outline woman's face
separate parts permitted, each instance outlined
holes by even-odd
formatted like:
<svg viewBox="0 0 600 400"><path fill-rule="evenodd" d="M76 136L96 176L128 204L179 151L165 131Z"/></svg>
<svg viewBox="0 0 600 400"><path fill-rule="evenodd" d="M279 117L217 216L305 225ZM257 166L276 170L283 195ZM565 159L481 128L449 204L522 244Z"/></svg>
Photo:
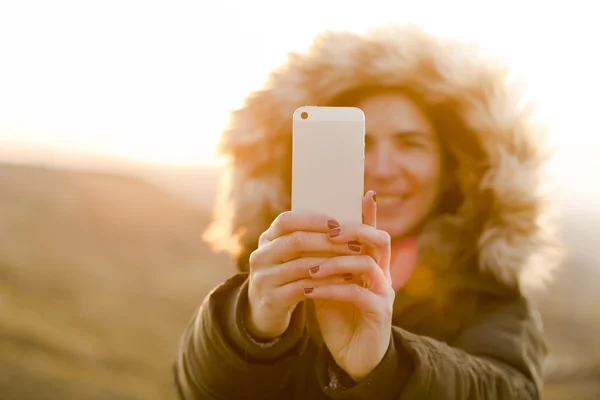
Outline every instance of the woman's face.
<svg viewBox="0 0 600 400"><path fill-rule="evenodd" d="M366 116L365 167L365 190L374 189L377 194L377 227L388 232L394 239L409 235L419 228L422 222L436 207L442 179L441 175L442 163L440 146L437 135L427 117L410 99L400 94L377 94L364 99L356 105L363 110Z"/></svg>

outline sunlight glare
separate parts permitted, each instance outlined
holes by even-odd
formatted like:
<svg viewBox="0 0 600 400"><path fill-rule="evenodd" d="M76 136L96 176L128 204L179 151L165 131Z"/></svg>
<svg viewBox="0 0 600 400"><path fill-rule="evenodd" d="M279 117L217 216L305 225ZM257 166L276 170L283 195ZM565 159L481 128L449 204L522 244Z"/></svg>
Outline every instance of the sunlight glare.
<svg viewBox="0 0 600 400"><path fill-rule="evenodd" d="M573 162L581 148L582 135L589 125L581 115L574 116L568 98L576 98L585 104L594 104L593 91L581 88L599 87L597 62L574 65L570 61L590 51L593 37L600 37L600 28L593 28L591 13L582 9L572 21L562 19L560 32L556 30L556 20L562 18L564 11L561 6L536 1L492 3L477 1L391 3L380 0L371 1L367 7L357 7L340 0L325 2L306 0L298 7L290 8L288 3L264 0L215 2L206 7L203 2L115 2L92 3L63 0L51 3L23 1L0 5L0 53L8 61L0 63L0 142L16 151L19 147L51 145L78 151L87 151L167 164L214 164L218 162L215 148L231 110L241 106L245 95L261 86L273 68L284 61L288 51L305 50L315 34L325 29L361 30L395 22L414 22L436 33L466 37L480 41L489 49L512 60L517 73L527 78L529 88L540 101L542 111L551 124L553 137ZM559 129L572 130L558 135ZM556 57L558 46L563 56Z"/></svg>

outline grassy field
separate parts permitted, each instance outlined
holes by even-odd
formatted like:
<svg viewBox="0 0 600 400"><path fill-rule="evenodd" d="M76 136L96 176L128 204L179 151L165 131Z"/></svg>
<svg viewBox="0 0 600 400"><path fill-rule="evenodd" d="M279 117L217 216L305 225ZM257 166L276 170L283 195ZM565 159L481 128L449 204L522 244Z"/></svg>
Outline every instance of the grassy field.
<svg viewBox="0 0 600 400"><path fill-rule="evenodd" d="M232 261L225 256L212 253L201 240L201 234L209 219L215 180L213 175L147 173L144 179L101 173L66 171L4 164L0 166L0 371L0 398L7 400L69 400L73 399L166 400L175 398L171 369L180 335L189 318L207 292L217 283L234 272ZM570 360L577 365L592 364L581 377L549 385L548 399L585 399L600 392L593 370L594 359L600 359L600 330L599 295L589 295L600 287L594 284L589 271L583 268L578 274L589 285L583 290L576 290L579 281L565 274L560 285L540 297L556 355ZM574 297L586 302L576 313L566 306ZM553 373L556 377L565 372L555 368Z"/></svg>

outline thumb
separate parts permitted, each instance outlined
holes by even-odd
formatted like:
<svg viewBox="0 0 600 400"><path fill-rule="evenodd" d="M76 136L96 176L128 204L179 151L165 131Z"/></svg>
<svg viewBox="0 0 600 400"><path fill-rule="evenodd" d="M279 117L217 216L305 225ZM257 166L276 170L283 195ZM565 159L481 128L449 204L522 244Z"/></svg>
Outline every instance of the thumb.
<svg viewBox="0 0 600 400"><path fill-rule="evenodd" d="M376 198L376 194L374 190L369 190L363 198L362 203L363 224L365 224L376 228L377 210Z"/></svg>

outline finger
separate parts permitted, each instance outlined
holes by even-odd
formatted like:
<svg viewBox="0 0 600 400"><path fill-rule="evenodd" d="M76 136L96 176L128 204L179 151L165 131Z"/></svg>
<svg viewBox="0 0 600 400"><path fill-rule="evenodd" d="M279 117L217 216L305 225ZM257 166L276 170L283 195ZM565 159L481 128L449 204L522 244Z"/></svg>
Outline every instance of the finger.
<svg viewBox="0 0 600 400"><path fill-rule="evenodd" d="M386 277L390 276L389 264L391 259L391 240L390 235L386 232L365 224L358 225L345 225L334 229L327 234L332 242L338 242L347 243L349 248L357 250L361 253L371 255L382 269ZM363 246L367 246L367 252L363 251ZM336 233L333 236L332 231Z"/></svg>
<svg viewBox="0 0 600 400"><path fill-rule="evenodd" d="M357 277L356 281L361 281L366 284L366 287L376 293L384 293L391 285L391 281L384 273L382 269L371 256L365 255L356 255L352 256L340 256L325 260L317 266L309 270L310 275L314 278L321 278L339 275L344 276L347 281L354 281L351 277Z"/></svg>
<svg viewBox="0 0 600 400"><path fill-rule="evenodd" d="M315 286L304 291L304 297L312 299L332 300L352 303L359 308L365 311L378 312L378 300L377 295L367 289L355 284L333 284L331 285L327 285Z"/></svg>
<svg viewBox="0 0 600 400"><path fill-rule="evenodd" d="M363 198L362 202L363 224L365 224L376 228L377 207L376 200L376 194L374 190L369 190Z"/></svg>
<svg viewBox="0 0 600 400"><path fill-rule="evenodd" d="M261 286L280 286L297 280L311 277L309 270L323 263L329 259L329 257L301 257L282 264L271 266L253 271L252 273L255 284L259 284Z"/></svg>
<svg viewBox="0 0 600 400"><path fill-rule="evenodd" d="M277 238L261 247L253 252L250 257L250 267L268 265L273 265L287 262L300 257L318 256L322 256L326 254L345 255L360 253L360 249L355 246L349 246L348 243L333 243L325 233L303 232L297 231Z"/></svg>
<svg viewBox="0 0 600 400"><path fill-rule="evenodd" d="M294 305L306 298L306 294L305 293L307 288L318 288L328 286L334 286L348 284L342 276L335 276L322 279L314 279L308 278L288 283L282 286L273 289L270 293L271 301L276 302L281 305L290 306Z"/></svg>
<svg viewBox="0 0 600 400"><path fill-rule="evenodd" d="M336 220L323 214L308 212L297 212L287 211L278 215L267 230L260 238L264 241L271 241L277 238L297 231L316 232L324 233L340 225Z"/></svg>
<svg viewBox="0 0 600 400"><path fill-rule="evenodd" d="M337 228L332 229L328 233L330 240L335 243L348 243L352 241L360 242L357 245L361 244L379 248L385 248L390 246L391 238L387 232L377 229L372 226L364 224L356 224L352 225L343 225Z"/></svg>

